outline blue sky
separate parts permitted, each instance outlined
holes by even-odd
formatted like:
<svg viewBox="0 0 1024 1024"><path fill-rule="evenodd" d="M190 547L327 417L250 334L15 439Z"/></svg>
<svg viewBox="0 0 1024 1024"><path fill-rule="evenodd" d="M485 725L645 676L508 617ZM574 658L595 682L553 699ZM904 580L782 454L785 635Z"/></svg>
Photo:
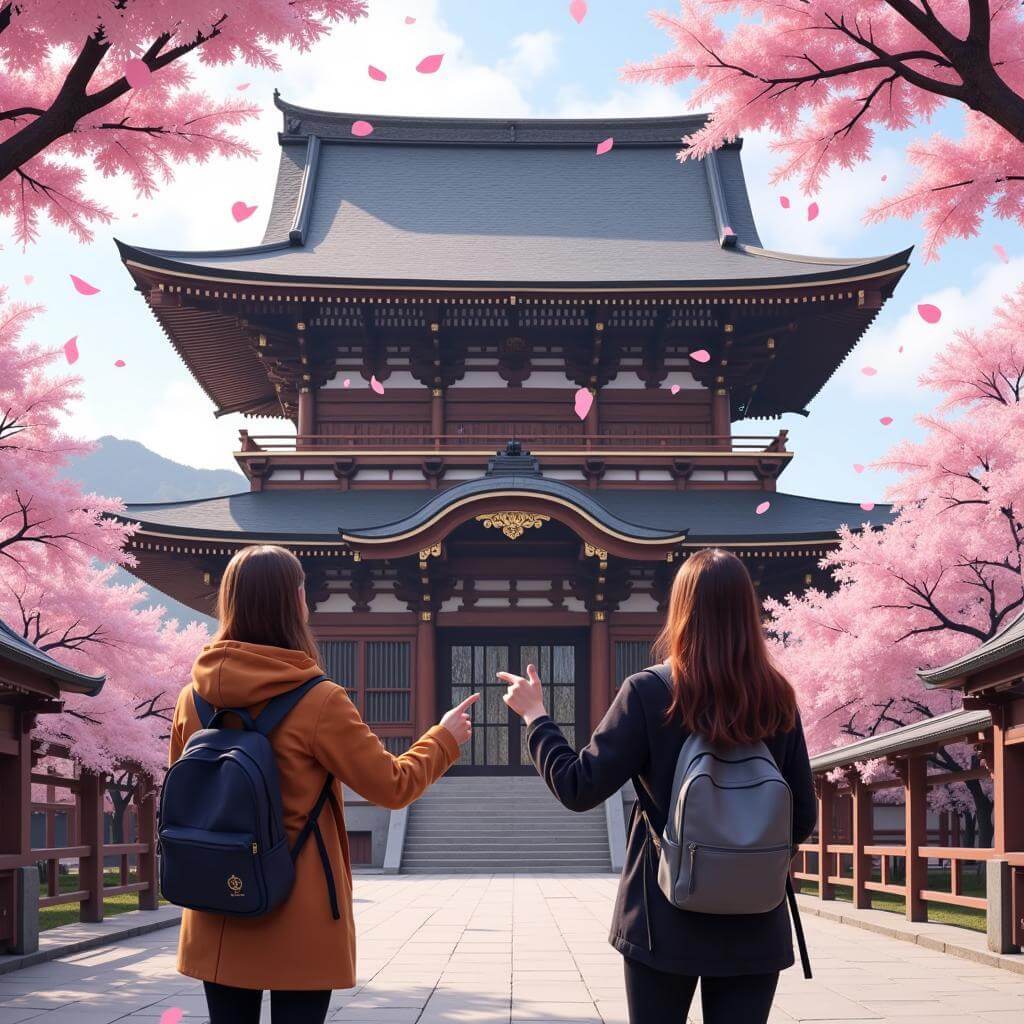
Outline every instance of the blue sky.
<svg viewBox="0 0 1024 1024"><path fill-rule="evenodd" d="M604 117L684 112L688 85L671 88L627 85L618 74L624 62L648 58L667 48L667 39L648 23L648 1L593 0L583 25L575 24L561 0L521 0L513 4L457 0L370 0L370 17L356 27L341 26L310 54L283 53L280 72L257 72L245 67L197 71L199 80L212 94L233 95L238 84L249 83L244 95L266 109L241 132L262 151L259 160L224 161L180 170L175 181L148 200L133 199L125 181L96 179L94 193L118 215L112 225L98 229L91 245L81 245L56 228L44 226L42 240L24 252L8 241L0 255L8 296L45 304L31 336L57 346L77 334L85 398L71 426L86 437L110 433L133 439L177 461L204 467L234 467L230 454L240 425L266 432L270 423L233 416L214 421L211 405L179 361L117 259L113 236L144 245L185 249L249 244L260 239L276 170L279 118L270 101L275 86L294 103L356 112L496 116L569 115ZM934 396L915 387L916 377L956 328L985 324L997 299L1024 279L1024 238L1016 226L994 221L974 240L946 245L939 263L925 265L917 256L894 297L856 350L811 406L811 418L785 418L797 457L780 482L787 491L855 501L880 500L885 480L877 474L856 475L851 465L878 459L897 438L914 434L913 416L933 404ZM961 113L952 107L922 131L880 136L871 164L833 176L814 196L802 196L796 184L768 185L773 162L766 137L747 137L743 159L762 240L767 247L815 255L863 256L891 252L921 241L920 225L900 220L869 228L860 221L864 210L882 195L895 191L911 174L903 155L907 142L937 130L959 134ZM434 76L421 76L412 70L422 55L445 52L444 68ZM925 325L914 310L926 300L943 308L939 325ZM237 225L229 208L238 199L259 206L253 218ZM81 297L69 285L72 272L102 289L95 297ZM781 423L752 421L734 426L735 433L772 433ZM389 71L388 83L371 82L364 69L369 62ZM804 213L812 198L820 204L821 216L809 224ZM1003 244L1011 260L1005 265L992 250ZM868 363L880 371L870 379L859 372ZM792 200L787 212L777 200L784 193ZM888 429L877 422L883 415L895 419Z"/></svg>

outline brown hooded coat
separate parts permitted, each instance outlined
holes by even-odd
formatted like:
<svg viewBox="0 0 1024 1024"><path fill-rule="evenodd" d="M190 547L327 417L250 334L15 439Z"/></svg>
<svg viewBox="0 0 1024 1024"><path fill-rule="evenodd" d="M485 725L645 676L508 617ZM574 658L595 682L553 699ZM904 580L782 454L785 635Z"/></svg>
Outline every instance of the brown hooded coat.
<svg viewBox="0 0 1024 1024"><path fill-rule="evenodd" d="M365 724L343 687L326 680L312 688L270 736L279 771L285 826L292 843L316 801L328 771L339 781L319 820L337 886L340 920L332 919L323 866L314 842L306 843L297 861L295 885L286 902L264 917L248 919L185 909L179 939L178 970L187 976L241 988L299 990L346 988L355 985L356 935L353 914L349 851L343 813L341 782L375 804L396 809L412 803L459 758L459 747L449 730L435 725L404 754L394 758ZM201 727L192 697L194 689L215 707L243 707L258 715L268 700L322 673L320 667L303 652L233 641L218 641L205 646L194 666L192 682L178 696L171 732L169 762L177 760L189 736Z"/></svg>

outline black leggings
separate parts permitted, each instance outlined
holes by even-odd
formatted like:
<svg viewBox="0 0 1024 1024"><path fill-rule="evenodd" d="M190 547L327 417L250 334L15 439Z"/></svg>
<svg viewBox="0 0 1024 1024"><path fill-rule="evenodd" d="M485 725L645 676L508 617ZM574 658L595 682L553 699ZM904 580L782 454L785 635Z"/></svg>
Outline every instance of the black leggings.
<svg viewBox="0 0 1024 1024"><path fill-rule="evenodd" d="M263 991L259 990L238 988L204 981L204 986L211 1024L259 1024ZM290 991L274 989L271 993L271 1008L272 1024L323 1024L328 1011L332 990Z"/></svg>
<svg viewBox="0 0 1024 1024"><path fill-rule="evenodd" d="M626 992L630 1024L685 1024L698 979L694 976L672 974L658 971L627 957L624 961ZM701 998L704 1024L766 1024L778 981L778 972L727 977L701 977Z"/></svg>

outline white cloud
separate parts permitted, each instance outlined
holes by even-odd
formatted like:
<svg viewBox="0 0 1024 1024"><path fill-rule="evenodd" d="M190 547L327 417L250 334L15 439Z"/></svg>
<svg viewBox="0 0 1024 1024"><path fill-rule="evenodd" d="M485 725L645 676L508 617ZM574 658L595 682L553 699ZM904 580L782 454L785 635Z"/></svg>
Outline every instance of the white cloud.
<svg viewBox="0 0 1024 1024"><path fill-rule="evenodd" d="M511 55L498 64L499 69L512 78L527 76L534 78L540 77L556 66L559 35L546 30L536 32L520 34L512 39L511 46Z"/></svg>

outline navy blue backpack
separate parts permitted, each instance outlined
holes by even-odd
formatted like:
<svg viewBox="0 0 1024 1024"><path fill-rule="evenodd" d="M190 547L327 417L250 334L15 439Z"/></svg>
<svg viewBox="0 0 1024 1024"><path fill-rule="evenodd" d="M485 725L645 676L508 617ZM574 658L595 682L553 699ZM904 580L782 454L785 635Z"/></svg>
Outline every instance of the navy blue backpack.
<svg viewBox="0 0 1024 1024"><path fill-rule="evenodd" d="M314 836L322 860L333 918L340 918L334 879L318 819L332 792L333 777L330 773L291 850L284 827L278 772L268 735L313 687L329 677L321 675L271 700L254 720L246 709L215 708L194 692L194 702L202 727L189 738L179 759L167 771L161 795L159 815L160 883L164 897L171 903L192 909L236 916L256 917L267 913L286 900L295 880L295 861L310 835ZM227 713L237 715L245 727L240 730L220 725Z"/></svg>

